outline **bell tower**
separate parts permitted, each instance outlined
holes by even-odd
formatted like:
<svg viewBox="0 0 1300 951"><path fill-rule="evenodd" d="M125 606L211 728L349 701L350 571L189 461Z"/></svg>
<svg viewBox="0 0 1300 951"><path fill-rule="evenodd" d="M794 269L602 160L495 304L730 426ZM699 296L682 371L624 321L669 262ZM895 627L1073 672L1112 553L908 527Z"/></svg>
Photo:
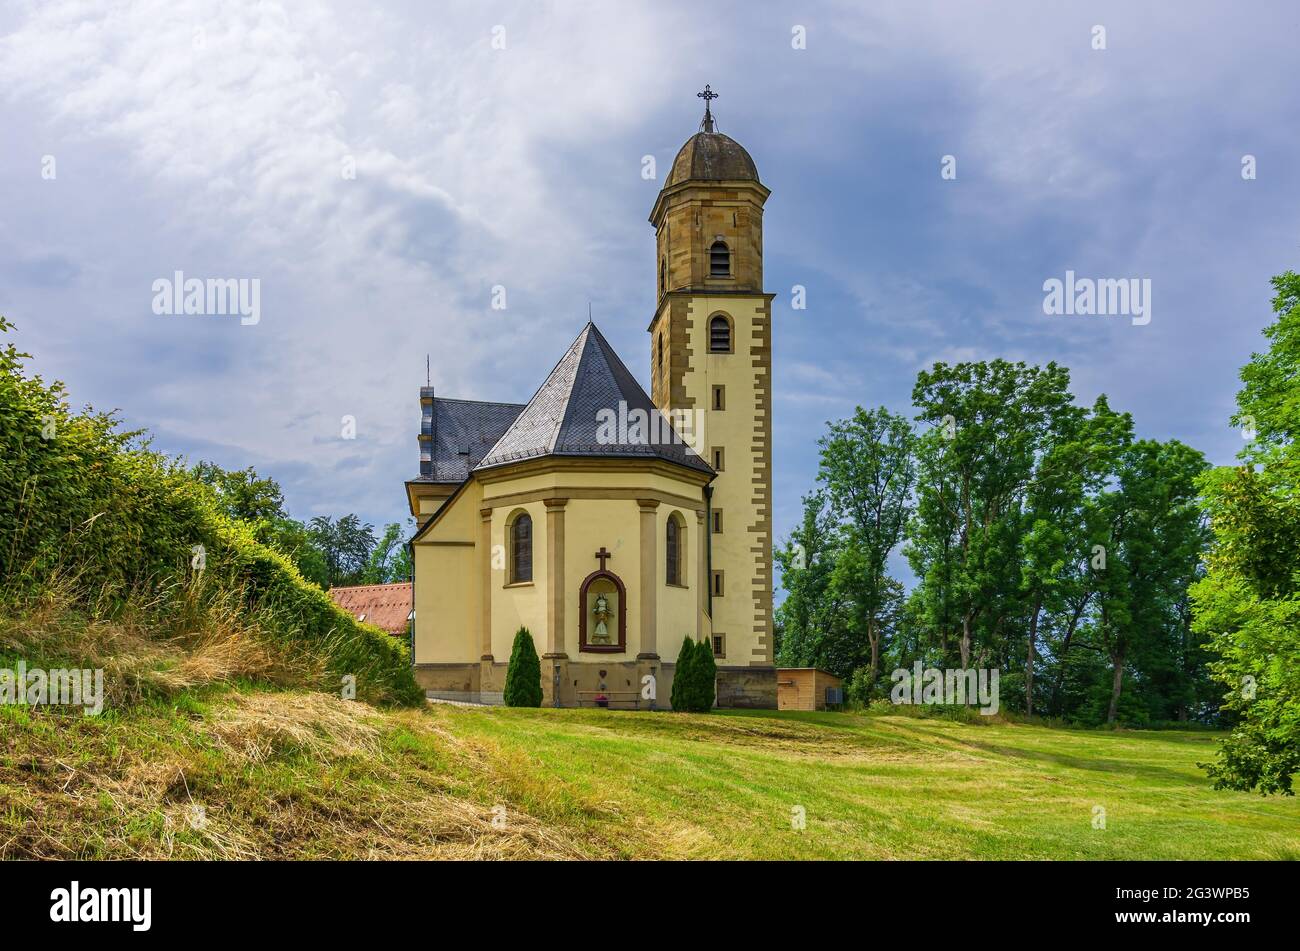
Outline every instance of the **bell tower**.
<svg viewBox="0 0 1300 951"><path fill-rule="evenodd" d="M773 630L771 459L771 295L763 291L762 226L764 204L770 192L760 181L753 158L735 140L717 130L710 103L717 96L708 85L698 96L706 102L700 129L678 151L649 217L656 233L657 308L650 324L652 399L664 412L689 412L694 448L717 471L705 524L707 563L696 583L706 586L709 635L719 670L718 705L776 707Z"/></svg>

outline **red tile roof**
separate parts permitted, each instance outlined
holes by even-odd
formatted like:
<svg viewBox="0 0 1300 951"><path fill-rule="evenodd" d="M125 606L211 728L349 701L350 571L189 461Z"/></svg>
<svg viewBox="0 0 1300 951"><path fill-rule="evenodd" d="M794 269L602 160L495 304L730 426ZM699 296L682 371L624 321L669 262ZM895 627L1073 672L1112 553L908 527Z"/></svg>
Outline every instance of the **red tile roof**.
<svg viewBox="0 0 1300 951"><path fill-rule="evenodd" d="M399 583L331 588L329 594L333 601L342 609L360 620L370 623L391 634L405 636L409 629L409 616L413 608L413 585L409 582Z"/></svg>

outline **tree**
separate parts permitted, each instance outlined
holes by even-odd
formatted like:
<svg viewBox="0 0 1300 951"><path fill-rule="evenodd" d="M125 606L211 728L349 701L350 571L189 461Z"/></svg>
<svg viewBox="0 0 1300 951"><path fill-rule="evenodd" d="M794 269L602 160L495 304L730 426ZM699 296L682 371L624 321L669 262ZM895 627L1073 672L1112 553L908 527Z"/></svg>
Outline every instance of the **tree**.
<svg viewBox="0 0 1300 951"><path fill-rule="evenodd" d="M796 667L823 666L827 641L838 638L845 625L831 592L832 574L842 545L840 532L830 509L826 492L819 490L803 496L803 520L785 546L775 548L774 555L787 596L776 612L780 633L776 647L777 665Z"/></svg>
<svg viewBox="0 0 1300 951"><path fill-rule="evenodd" d="M1254 354L1240 373L1243 384L1234 421L1251 440L1241 454L1242 466L1215 469L1202 476L1200 486L1214 534L1206 575L1192 586L1193 632L1208 639L1219 658L1210 665L1212 675L1226 688L1225 706L1239 719L1229 738L1220 745L1216 762L1205 765L1216 787L1293 795L1294 776L1300 769L1300 446L1295 438L1300 427L1300 274L1289 271L1272 279L1277 320L1265 329L1269 350Z"/></svg>
<svg viewBox="0 0 1300 951"><path fill-rule="evenodd" d="M1051 448L1053 431L1063 428L1060 419L1074 412L1068 388L1068 371L1053 362L1042 368L998 360L949 366L942 363L920 373L912 394L919 420L933 427L918 440L918 514L907 556L929 592L922 600L928 625L937 632L946 654L950 636L956 639L961 668L968 669L975 654L997 656L1009 624L1024 613L1022 579L1020 575L1023 504L1036 476L1037 464Z"/></svg>
<svg viewBox="0 0 1300 951"><path fill-rule="evenodd" d="M201 461L191 470L197 479L213 488L223 511L232 518L246 522L255 526L261 523L287 518L282 490L274 479L260 477L253 467L231 471L224 470L214 463Z"/></svg>
<svg viewBox="0 0 1300 951"><path fill-rule="evenodd" d="M688 634L684 640L674 667L674 676L670 696L670 705L674 711L686 711L692 708L693 671L695 665L696 643Z"/></svg>
<svg viewBox="0 0 1300 951"><path fill-rule="evenodd" d="M372 551L376 545L373 526L367 523L363 524L355 514L348 514L333 522L328 516L315 516L308 524L308 532L325 559L329 586L349 585L359 583Z"/></svg>
<svg viewBox="0 0 1300 951"><path fill-rule="evenodd" d="M1105 722L1116 722L1126 661L1138 652L1149 656L1159 645L1182 639L1177 605L1196 573L1205 542L1205 531L1195 486L1206 465L1203 455L1178 441L1158 442L1142 439L1122 454L1115 485L1101 494L1098 507L1106 567L1096 572L1099 617L1098 633L1112 663L1112 688Z"/></svg>
<svg viewBox="0 0 1300 951"><path fill-rule="evenodd" d="M214 491L220 509L231 518L244 522L252 531L257 540L276 549L293 560L299 571L306 579L322 587L328 587L331 581L325 555L306 525L289 517L285 510L282 489L274 479L260 477L252 466L241 470L228 471L211 462L202 461L191 470L194 477Z"/></svg>
<svg viewBox="0 0 1300 951"><path fill-rule="evenodd" d="M901 541L912 510L911 495L915 479L914 434L908 420L881 407L869 412L858 406L851 418L832 424L820 443L821 455L818 479L826 485L834 514L846 525L849 540L834 573L834 584L852 602L854 628L864 633L869 647L869 679L873 684L879 675L882 635L880 619L891 596L893 583L887 572L889 555Z"/></svg>
<svg viewBox="0 0 1300 951"><path fill-rule="evenodd" d="M516 634L507 671L503 698L506 705L513 707L540 707L543 697L540 660L531 635L527 627L521 627Z"/></svg>
<svg viewBox="0 0 1300 951"><path fill-rule="evenodd" d="M280 518L263 524L261 539L293 560L299 571L305 578L323 588L328 587L330 583L328 567L323 553L317 545L307 527L302 523L290 518Z"/></svg>
<svg viewBox="0 0 1300 951"><path fill-rule="evenodd" d="M389 523L369 554L359 580L360 584L382 584L410 580L410 551L405 539L402 526L398 523Z"/></svg>

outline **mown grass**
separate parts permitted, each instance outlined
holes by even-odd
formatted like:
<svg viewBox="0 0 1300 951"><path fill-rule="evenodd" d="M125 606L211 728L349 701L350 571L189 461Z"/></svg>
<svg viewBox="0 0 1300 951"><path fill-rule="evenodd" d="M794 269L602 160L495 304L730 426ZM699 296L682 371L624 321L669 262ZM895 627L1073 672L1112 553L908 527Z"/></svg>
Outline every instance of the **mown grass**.
<svg viewBox="0 0 1300 951"><path fill-rule="evenodd" d="M1001 723L980 726L907 716L730 712L701 715L447 707L389 712L313 692L236 680L186 689L167 699L147 699L96 717L0 706L0 857L121 858L764 858L787 859L874 858L1300 858L1300 802L1213 791L1196 763L1209 757L1216 734L1200 732L1090 732ZM793 829L792 809L803 807L807 828ZM1106 828L1093 828L1096 806L1106 809Z"/></svg>
<svg viewBox="0 0 1300 951"><path fill-rule="evenodd" d="M1202 731L1078 731L1008 723L977 725L899 715L822 713L728 712L704 716L593 711L454 710L437 715L458 735L495 743L498 749L526 758L535 781L557 785L576 797L605 803L609 812L639 819L634 854L688 858L865 859L1135 859L1300 858L1300 801L1214 791L1196 763L1211 759L1218 734ZM806 827L797 831L792 816L802 806ZM1105 828L1095 827L1097 806L1104 810Z"/></svg>

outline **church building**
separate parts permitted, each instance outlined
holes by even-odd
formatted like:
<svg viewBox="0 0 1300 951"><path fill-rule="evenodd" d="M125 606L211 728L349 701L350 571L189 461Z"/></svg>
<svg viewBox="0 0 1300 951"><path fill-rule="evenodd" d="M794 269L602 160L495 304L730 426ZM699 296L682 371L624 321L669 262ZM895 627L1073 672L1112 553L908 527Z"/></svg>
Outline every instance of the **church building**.
<svg viewBox="0 0 1300 951"><path fill-rule="evenodd" d="M528 627L541 656L544 705L668 707L675 659L686 636L711 646L718 666L717 706L775 708L771 496L771 301L762 284L762 212L768 193L747 150L715 128L706 86L704 121L677 153L649 216L655 230L657 307L648 325L651 391L648 396L596 326L588 321L526 405L450 399L421 387L420 474L406 483L410 507L420 526L411 543L414 566L414 663L417 679L431 697L500 703L515 633Z"/></svg>

